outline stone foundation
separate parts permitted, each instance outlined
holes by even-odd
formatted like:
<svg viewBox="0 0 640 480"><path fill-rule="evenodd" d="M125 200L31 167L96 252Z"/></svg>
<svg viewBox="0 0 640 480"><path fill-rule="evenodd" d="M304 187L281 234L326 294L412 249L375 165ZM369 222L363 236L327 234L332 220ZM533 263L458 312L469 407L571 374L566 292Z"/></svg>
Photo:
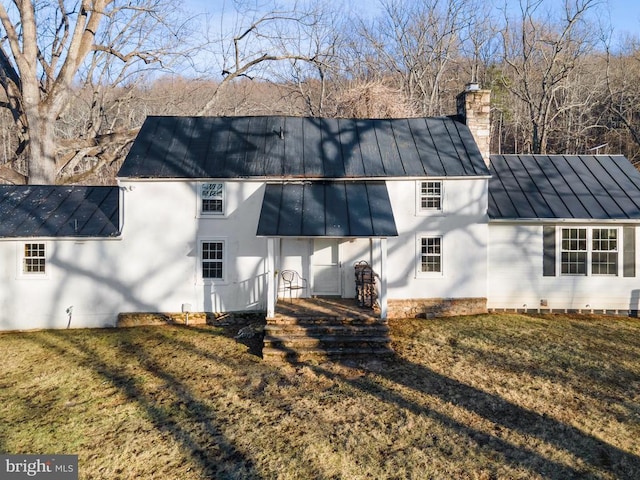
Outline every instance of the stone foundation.
<svg viewBox="0 0 640 480"><path fill-rule="evenodd" d="M428 318L480 314L487 313L487 298L433 298L431 299L418 299L388 300L388 318L392 319L405 318Z"/></svg>
<svg viewBox="0 0 640 480"><path fill-rule="evenodd" d="M511 308L490 308L487 313L507 313L530 314L564 314L597 315L615 316L632 317L636 318L640 316L640 311L636 310L620 309L559 309L541 308L537 309Z"/></svg>
<svg viewBox="0 0 640 480"><path fill-rule="evenodd" d="M243 325L251 321L263 321L265 316L264 312L244 312L222 313L198 312L190 312L188 315L188 325L205 325L220 326ZM177 313L166 312L162 313L154 312L133 312L129 313L120 313L118 316L117 327L127 327L157 325L186 325L186 313L179 312Z"/></svg>

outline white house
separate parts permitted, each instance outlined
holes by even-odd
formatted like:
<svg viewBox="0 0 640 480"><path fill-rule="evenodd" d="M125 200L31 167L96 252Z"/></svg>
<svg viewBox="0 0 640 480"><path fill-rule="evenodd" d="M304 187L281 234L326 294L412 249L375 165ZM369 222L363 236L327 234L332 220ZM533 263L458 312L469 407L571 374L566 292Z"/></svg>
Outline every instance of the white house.
<svg viewBox="0 0 640 480"><path fill-rule="evenodd" d="M171 293L163 296L161 311L174 311L186 302L199 311L265 310L272 313L278 271L292 268L308 280L308 289L298 293L306 296L328 295L353 298L355 294L354 263L364 260L378 273L381 310L393 314L412 300L460 298L477 310L486 310L487 187L490 174L467 126L451 118L371 120L276 117L197 118L187 117L151 117L146 121L119 174L120 185L125 189L123 243L148 246L160 235L166 243L161 249L172 258ZM155 279L149 278L149 292L158 291ZM166 280L159 276L157 281L166 285Z"/></svg>
<svg viewBox="0 0 640 480"><path fill-rule="evenodd" d="M330 119L287 117L148 117L119 173L117 187L0 186L0 330L17 329L114 326L125 312L209 312L254 311L273 314L275 302L283 295L280 271L293 269L309 281L296 295L355 297L355 263L366 260L377 274L378 301L383 318L458 312L476 313L494 309L635 310L636 225L640 218L640 175L622 157L522 157L494 156L488 168L488 92L471 88L459 97L459 117L400 119ZM541 166L535 172L529 161Z"/></svg>

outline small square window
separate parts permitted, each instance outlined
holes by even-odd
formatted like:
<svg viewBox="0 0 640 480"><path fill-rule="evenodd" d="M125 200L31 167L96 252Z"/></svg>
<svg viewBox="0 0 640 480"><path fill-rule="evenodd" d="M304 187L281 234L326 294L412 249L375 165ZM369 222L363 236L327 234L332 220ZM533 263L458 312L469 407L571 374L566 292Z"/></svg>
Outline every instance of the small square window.
<svg viewBox="0 0 640 480"><path fill-rule="evenodd" d="M203 183L200 190L201 204L201 214L207 214L220 215L224 214L224 183Z"/></svg>
<svg viewBox="0 0 640 480"><path fill-rule="evenodd" d="M24 274L46 274L46 248L44 243L27 243L24 245L23 266L22 270Z"/></svg>

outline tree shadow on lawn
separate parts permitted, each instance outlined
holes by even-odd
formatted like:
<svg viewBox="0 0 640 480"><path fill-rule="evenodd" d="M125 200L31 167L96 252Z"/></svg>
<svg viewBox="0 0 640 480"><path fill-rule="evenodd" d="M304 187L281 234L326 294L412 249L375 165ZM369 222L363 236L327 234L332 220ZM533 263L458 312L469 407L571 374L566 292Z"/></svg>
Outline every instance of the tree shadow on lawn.
<svg viewBox="0 0 640 480"><path fill-rule="evenodd" d="M123 361L132 357L145 372L163 382L163 390L169 392L172 397L179 399L163 406L163 402L142 389L135 377L127 373L123 365L113 364L100 358L88 344L76 337L52 332L60 341L60 345L41 339L39 344L47 347L64 357L72 357L73 361L79 365L93 370L119 391L123 393L130 402L139 406L157 431L168 433L181 448L186 457L190 457L193 466L197 466L205 478L261 478L252 460L248 458L233 445L224 435L215 420L216 414L212 408L197 398L180 379L169 373L139 345L124 336L118 338L125 339L113 347L119 350L115 356ZM159 341L170 341L170 337L161 335L148 339ZM214 360L222 363L226 359L218 357ZM186 429L183 424L191 424L192 428Z"/></svg>
<svg viewBox="0 0 640 480"><path fill-rule="evenodd" d="M321 365L308 365L315 373L348 385L389 405L428 417L452 431L468 438L470 444L483 451L498 455L500 462L556 480L576 478L640 478L640 458L597 439L571 426L511 403L500 397L462 383L395 355L364 375L355 376ZM213 362L239 369L259 361L248 356L230 359L222 352L214 352L171 334L169 330L158 330L134 340L119 332L117 344L110 345L114 350L114 359L102 358L88 341L67 333L56 333L58 342L38 340L58 355L69 358L77 365L94 370L109 384L118 389L133 404L139 405L156 430L167 433L179 445L191 464L209 478L224 476L228 478L261 478L257 466L222 433L224 421L216 421L216 410L198 398L178 373L171 373L150 350L141 347L140 341L169 346L169 350L181 350ZM495 428L488 432L477 429L424 405L400 391L405 388L454 404L495 424ZM134 362L143 373L157 378L173 399L180 399L181 407L177 410L143 388L136 376L126 372L126 359ZM572 467L536 448L541 442L572 457ZM504 428L529 438L526 445L516 445L501 433ZM209 328L196 333L215 335ZM273 367L264 371L273 374ZM226 336L219 332L214 336Z"/></svg>
<svg viewBox="0 0 640 480"><path fill-rule="evenodd" d="M533 471L546 478L557 480L595 478L614 475L618 479L640 479L640 457L622 450L585 433L574 427L516 405L498 396L478 389L437 373L423 366L408 361L396 355L387 359L371 373L355 378L348 378L320 365L310 367L317 373L336 380L341 380L366 393L374 396L382 401L410 411L417 415L426 415L448 428L465 436L480 448L488 448L500 455L504 463ZM451 417L423 406L390 389L377 379L377 375L401 387L407 387L421 394L433 396L474 413L495 424L494 434L482 432L463 424ZM525 446L518 446L500 437L500 429L508 429L533 439L535 443L544 442L572 456L580 463L585 465L584 469L578 469L549 458ZM352 363L346 363L346 367L354 367Z"/></svg>
<svg viewBox="0 0 640 480"><path fill-rule="evenodd" d="M597 358L590 362L582 351L578 351L572 356L578 359L582 358L585 362L542 361L538 358L520 358L505 352L499 352L494 349L482 349L469 345L456 343L455 350L478 365L495 365L513 375L532 375L549 381L571 386L573 391L604 404L614 404L623 408L625 413L617 415L621 421L632 421L636 418L640 418L640 404L633 402L633 395L629 396L629 385L640 380L635 372L616 363L614 372L612 366L598 362ZM571 348L571 343L566 343L565 352Z"/></svg>

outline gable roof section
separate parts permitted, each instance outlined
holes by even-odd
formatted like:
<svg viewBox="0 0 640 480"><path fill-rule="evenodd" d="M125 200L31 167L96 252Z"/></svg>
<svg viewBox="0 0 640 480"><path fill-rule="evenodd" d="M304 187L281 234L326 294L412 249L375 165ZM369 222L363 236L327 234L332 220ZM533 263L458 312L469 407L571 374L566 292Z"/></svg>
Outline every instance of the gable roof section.
<svg viewBox="0 0 640 480"><path fill-rule="evenodd" d="M398 236L385 181L355 181L351 182L337 181L330 182L317 181L313 182L279 183L275 184L269 182L266 186L257 232L258 236L293 237L381 237Z"/></svg>
<svg viewBox="0 0 640 480"><path fill-rule="evenodd" d="M119 235L119 187L103 186L92 187L82 186L15 186L1 185L0 190L0 238L61 237L111 237Z"/></svg>
<svg viewBox="0 0 640 480"><path fill-rule="evenodd" d="M165 117L153 116L146 119L118 175L122 178L278 178L322 179L445 176L488 176L489 172L467 126L451 118L371 119L338 119L268 116L244 117Z"/></svg>
<svg viewBox="0 0 640 480"><path fill-rule="evenodd" d="M571 156L567 155L491 155L491 176L489 183L489 219L580 219L609 220L640 219L640 174L624 156L587 155Z"/></svg>

